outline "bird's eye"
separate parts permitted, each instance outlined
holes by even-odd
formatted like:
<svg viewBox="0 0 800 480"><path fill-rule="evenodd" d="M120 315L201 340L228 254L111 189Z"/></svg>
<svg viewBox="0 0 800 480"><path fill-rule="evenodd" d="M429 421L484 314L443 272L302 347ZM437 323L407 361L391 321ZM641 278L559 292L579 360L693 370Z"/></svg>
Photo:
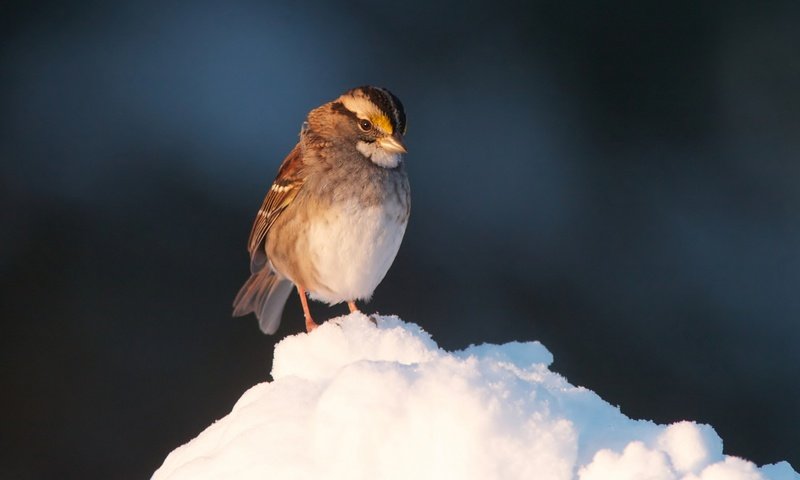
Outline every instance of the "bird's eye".
<svg viewBox="0 0 800 480"><path fill-rule="evenodd" d="M372 123L369 120L363 119L359 121L359 126L362 130L366 132L371 130L373 127Z"/></svg>

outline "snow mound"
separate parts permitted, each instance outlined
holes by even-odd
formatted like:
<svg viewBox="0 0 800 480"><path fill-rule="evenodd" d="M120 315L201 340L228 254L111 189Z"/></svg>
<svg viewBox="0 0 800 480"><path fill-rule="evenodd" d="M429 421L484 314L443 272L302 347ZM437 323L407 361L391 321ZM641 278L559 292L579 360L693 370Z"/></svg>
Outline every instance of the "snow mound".
<svg viewBox="0 0 800 480"><path fill-rule="evenodd" d="M356 313L324 323L312 333L287 337L276 346L271 382L261 383L246 391L227 416L210 426L196 438L172 452L152 478L157 480L172 479L532 479L777 480L800 479L787 462L757 468L752 462L722 454L722 441L710 426L685 421L666 426L628 418L590 390L572 385L548 368L554 357L538 342L474 346L458 352L443 352L423 329L394 317L377 317L377 327L363 314Z"/></svg>

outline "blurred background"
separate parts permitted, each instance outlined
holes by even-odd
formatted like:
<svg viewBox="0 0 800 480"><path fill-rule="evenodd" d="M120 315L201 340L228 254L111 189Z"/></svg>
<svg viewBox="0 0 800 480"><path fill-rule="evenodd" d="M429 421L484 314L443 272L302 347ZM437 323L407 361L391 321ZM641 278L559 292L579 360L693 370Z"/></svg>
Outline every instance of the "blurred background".
<svg viewBox="0 0 800 480"><path fill-rule="evenodd" d="M231 319L231 300L248 275L246 243L253 217L283 158L291 150L307 111L362 83L387 86L404 101L409 118L408 161L413 193L412 219L397 261L366 310L394 314L423 326L444 349L459 349L472 343L541 340L555 355L554 369L576 384L591 388L630 416L664 423L685 419L711 424L725 441L725 452L764 464L786 459L800 470L800 40L800 3L785 2L503 2L171 2L145 0L137 2L4 2L0 8L0 366L4 391L0 399L0 479L147 478L172 450L227 413L244 390L268 379L274 342L304 328L298 298L291 296L277 336L262 336L253 317ZM343 314L347 308L314 306L318 320Z"/></svg>

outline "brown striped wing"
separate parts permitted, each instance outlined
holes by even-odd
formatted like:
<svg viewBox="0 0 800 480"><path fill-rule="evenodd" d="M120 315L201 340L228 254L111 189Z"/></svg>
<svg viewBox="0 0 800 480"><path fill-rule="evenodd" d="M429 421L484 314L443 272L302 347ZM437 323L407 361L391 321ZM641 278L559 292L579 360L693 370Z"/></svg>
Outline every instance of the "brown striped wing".
<svg viewBox="0 0 800 480"><path fill-rule="evenodd" d="M293 201L302 187L304 182L300 172L302 165L302 152L298 144L282 163L277 175L258 212L254 221L248 242L248 249L251 259L250 267L251 273L256 273L262 270L266 264L267 260L265 241L270 229L280 215Z"/></svg>

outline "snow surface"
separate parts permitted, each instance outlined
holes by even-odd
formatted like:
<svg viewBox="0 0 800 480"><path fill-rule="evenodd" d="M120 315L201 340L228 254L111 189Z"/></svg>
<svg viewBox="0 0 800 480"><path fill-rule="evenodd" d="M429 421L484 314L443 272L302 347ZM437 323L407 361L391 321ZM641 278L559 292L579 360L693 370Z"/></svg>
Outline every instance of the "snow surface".
<svg viewBox="0 0 800 480"><path fill-rule="evenodd" d="M195 439L171 452L152 479L534 479L773 480L800 479L787 461L759 468L751 462L723 454L722 441L710 426L685 421L666 426L629 418L588 389L574 386L548 368L554 358L540 342L472 346L457 353L442 351L422 328L393 317L377 317L377 327L365 315L357 313L328 321L311 333L286 337L276 346L271 381L259 384L246 391L227 416L210 426Z"/></svg>

